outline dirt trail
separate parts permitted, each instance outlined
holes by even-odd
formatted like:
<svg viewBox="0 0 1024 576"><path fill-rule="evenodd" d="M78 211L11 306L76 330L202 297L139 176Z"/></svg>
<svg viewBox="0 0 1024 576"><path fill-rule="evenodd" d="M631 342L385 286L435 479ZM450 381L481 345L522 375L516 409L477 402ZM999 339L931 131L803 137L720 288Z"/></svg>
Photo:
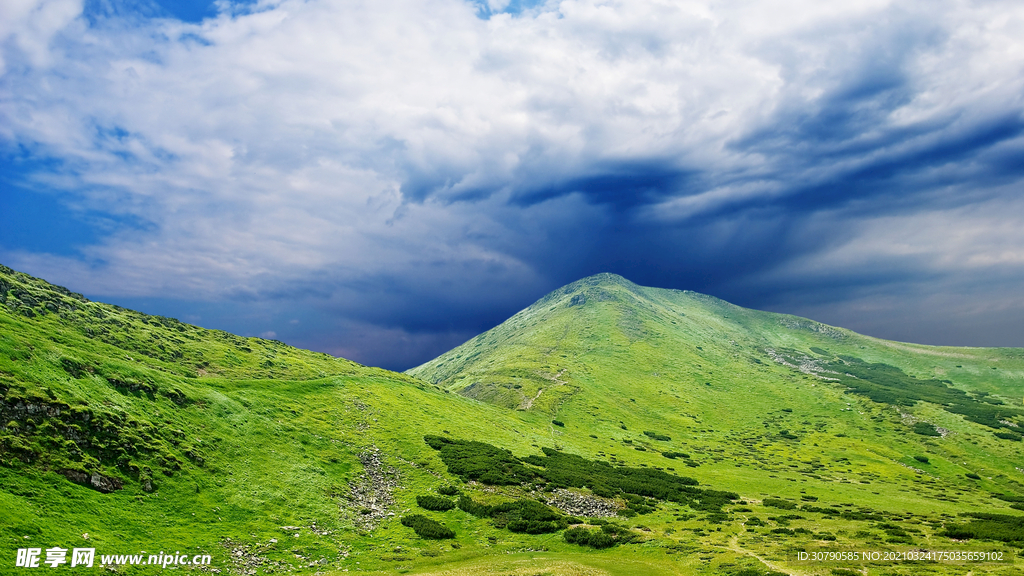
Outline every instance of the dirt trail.
<svg viewBox="0 0 1024 576"><path fill-rule="evenodd" d="M543 388L539 389L534 397L529 399L525 399L520 405L518 409L521 410L529 410L532 406L535 400L539 398L543 391Z"/></svg>
<svg viewBox="0 0 1024 576"><path fill-rule="evenodd" d="M735 534L729 541L729 547L732 551L755 558L756 559L770 569L787 574L791 576L812 576L811 573L806 572L787 567L782 566L764 558L752 551L746 549L739 545L738 539L740 534ZM745 523L742 523L741 528L745 527Z"/></svg>

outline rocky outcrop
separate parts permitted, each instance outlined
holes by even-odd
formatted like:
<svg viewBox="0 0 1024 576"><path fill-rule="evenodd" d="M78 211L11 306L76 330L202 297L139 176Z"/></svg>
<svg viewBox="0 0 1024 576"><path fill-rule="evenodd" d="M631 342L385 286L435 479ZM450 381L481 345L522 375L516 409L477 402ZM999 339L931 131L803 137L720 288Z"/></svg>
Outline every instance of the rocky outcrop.
<svg viewBox="0 0 1024 576"><path fill-rule="evenodd" d="M89 487L103 493L108 493L119 490L123 487L123 481L119 478L111 476L106 476L97 472L91 473L79 470L68 469L64 469L59 472L74 483Z"/></svg>
<svg viewBox="0 0 1024 576"><path fill-rule="evenodd" d="M580 493L560 488L554 491L554 495L548 497L546 503L572 516L589 517L615 517L622 506L613 500L601 498L597 496Z"/></svg>

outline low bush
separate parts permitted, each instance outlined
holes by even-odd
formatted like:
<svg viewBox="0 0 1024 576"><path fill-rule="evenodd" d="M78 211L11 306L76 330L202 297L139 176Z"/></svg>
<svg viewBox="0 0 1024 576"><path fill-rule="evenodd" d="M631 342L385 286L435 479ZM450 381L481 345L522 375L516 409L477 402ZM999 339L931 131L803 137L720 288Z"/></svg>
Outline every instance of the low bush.
<svg viewBox="0 0 1024 576"><path fill-rule="evenodd" d="M590 530L580 527L576 527L568 530L564 533L563 538L567 543L590 547L598 549L607 548L615 545L616 543L612 537L599 530Z"/></svg>
<svg viewBox="0 0 1024 576"><path fill-rule="evenodd" d="M916 455L912 457L919 462L924 463L929 463L929 459L925 456Z"/></svg>
<svg viewBox="0 0 1024 576"><path fill-rule="evenodd" d="M412 528L420 537L430 539L446 539L453 538L456 534L444 525L438 522L421 515L410 515L402 518L401 523L405 526Z"/></svg>
<svg viewBox="0 0 1024 576"><path fill-rule="evenodd" d="M764 506L777 508L785 510L791 510L796 508L796 504L788 501L777 498L766 498L761 502Z"/></svg>
<svg viewBox="0 0 1024 576"><path fill-rule="evenodd" d="M458 507L462 510L480 518L492 518L496 527L505 528L513 532L533 534L552 533L568 527L568 519L557 511L535 500L525 499L494 505L489 505L478 503L468 496L464 495L459 498Z"/></svg>
<svg viewBox="0 0 1024 576"><path fill-rule="evenodd" d="M430 495L419 495L416 499L418 506L425 509L435 511L446 511L455 508L456 504L453 500L446 498Z"/></svg>
<svg viewBox="0 0 1024 576"><path fill-rule="evenodd" d="M568 543L599 549L612 547L617 544L623 544L635 541L637 537L627 528L613 524L607 523L596 529L590 529L579 527L568 529L563 535L564 540Z"/></svg>
<svg viewBox="0 0 1024 576"><path fill-rule="evenodd" d="M1024 516L987 513L970 513L965 515L970 520L965 524L955 524L947 525L944 531L938 535L960 540L969 539L997 540L1019 546L1024 546Z"/></svg>

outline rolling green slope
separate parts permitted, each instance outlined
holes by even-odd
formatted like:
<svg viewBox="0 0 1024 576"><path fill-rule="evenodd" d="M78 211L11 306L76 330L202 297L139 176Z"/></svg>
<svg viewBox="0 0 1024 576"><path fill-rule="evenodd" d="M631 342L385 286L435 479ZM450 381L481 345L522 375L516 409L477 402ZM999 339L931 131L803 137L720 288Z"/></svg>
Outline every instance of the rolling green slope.
<svg viewBox="0 0 1024 576"><path fill-rule="evenodd" d="M244 338L100 303L0 266L0 572L25 572L15 566L18 548L95 547L98 555L209 554L212 565L176 569L227 574L321 573L558 575L679 574L763 575L768 574L1018 574L1024 548L1024 464L1020 456L1022 350L932 348L876 340L798 318L746 310L700 294L641 288L611 274L591 277L557 291L490 331L405 376L256 338ZM981 550L1003 556L997 562L799 561L799 550ZM159 573L159 566L129 566L126 559L109 568L119 573ZM43 571L88 571L67 565Z"/></svg>

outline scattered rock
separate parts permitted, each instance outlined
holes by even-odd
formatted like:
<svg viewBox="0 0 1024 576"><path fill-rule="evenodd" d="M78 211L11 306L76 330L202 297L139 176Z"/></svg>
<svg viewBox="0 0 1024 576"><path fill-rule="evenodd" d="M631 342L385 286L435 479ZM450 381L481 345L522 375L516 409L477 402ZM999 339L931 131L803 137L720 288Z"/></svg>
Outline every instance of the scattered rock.
<svg viewBox="0 0 1024 576"><path fill-rule="evenodd" d="M350 509L356 511L355 520L356 525L365 530L373 530L381 520L387 518L388 510L394 503L391 491L399 487L398 479L399 475L397 470L384 464L381 459L379 449L374 447L358 456L364 468L364 472L350 486Z"/></svg>
<svg viewBox="0 0 1024 576"><path fill-rule="evenodd" d="M839 381L839 378L827 376L823 376L823 374L839 374L837 372L827 369L821 366L821 361L805 355L798 358L790 356L789 360L793 360L796 364L791 362L771 348L766 348L765 351L772 360L777 363L797 370L805 374L812 375L822 380L835 381Z"/></svg>

